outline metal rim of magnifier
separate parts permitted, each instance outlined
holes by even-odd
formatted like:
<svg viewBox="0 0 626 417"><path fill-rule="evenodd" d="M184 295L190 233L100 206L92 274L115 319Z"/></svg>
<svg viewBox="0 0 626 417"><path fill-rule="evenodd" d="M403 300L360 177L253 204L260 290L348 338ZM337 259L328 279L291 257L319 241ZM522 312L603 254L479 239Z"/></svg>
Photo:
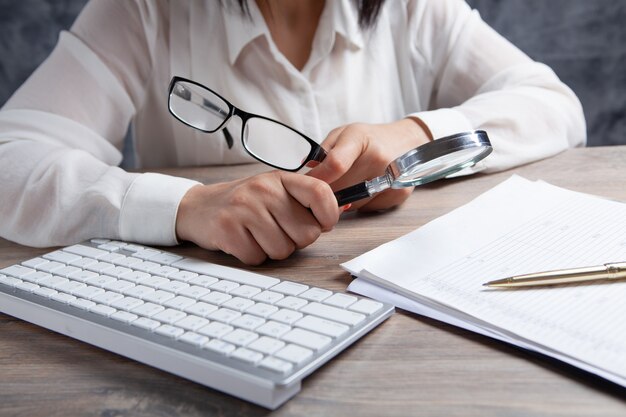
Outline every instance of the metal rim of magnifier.
<svg viewBox="0 0 626 417"><path fill-rule="evenodd" d="M473 165L487 156L493 151L487 134L483 129L455 134L435 140L423 145L394 160L388 167L394 179L394 185L398 187L410 185L421 185L444 177ZM446 165L441 169L431 174L422 177L406 174L416 167L448 158L456 153L464 152L472 149L476 150L477 154L450 165Z"/></svg>

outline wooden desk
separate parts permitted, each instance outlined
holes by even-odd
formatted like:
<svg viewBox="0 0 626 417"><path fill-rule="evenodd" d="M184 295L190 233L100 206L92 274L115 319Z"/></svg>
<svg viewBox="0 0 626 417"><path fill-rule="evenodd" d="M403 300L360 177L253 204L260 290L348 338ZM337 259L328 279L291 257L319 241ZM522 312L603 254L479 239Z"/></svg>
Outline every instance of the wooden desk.
<svg viewBox="0 0 626 417"><path fill-rule="evenodd" d="M626 390L563 364L439 322L399 311L385 323L304 381L302 392L273 414L283 416L402 416L406 415L451 416L539 416L552 415L575 416L626 415ZM154 416L267 415L268 411L248 403L35 326L0 314L0 416ZM336 290L344 290L351 278L338 264L404 234L467 202L515 173L530 179L542 179L565 188L604 196L626 202L626 147L572 149L554 158L499 174L452 180L420 188L401 208L386 213L369 215L347 214L333 231L285 261L267 263L252 270ZM187 169L163 170L208 182L243 176L261 170L261 165L233 168ZM0 239L0 268L51 250L28 248ZM172 251L232 266L241 266L235 259L220 253L211 253L186 244Z"/></svg>

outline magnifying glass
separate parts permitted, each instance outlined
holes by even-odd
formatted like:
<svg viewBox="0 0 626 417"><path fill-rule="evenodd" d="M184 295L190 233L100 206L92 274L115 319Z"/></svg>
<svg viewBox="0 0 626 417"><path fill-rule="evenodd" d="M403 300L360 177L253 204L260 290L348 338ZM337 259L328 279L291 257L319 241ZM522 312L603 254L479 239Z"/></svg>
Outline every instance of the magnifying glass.
<svg viewBox="0 0 626 417"><path fill-rule="evenodd" d="M492 152L492 148L487 133L481 129L452 135L429 142L407 152L393 161L388 166L384 175L375 178L335 192L339 207L371 196L390 188L396 189L424 184L440 179L466 168L474 165Z"/></svg>

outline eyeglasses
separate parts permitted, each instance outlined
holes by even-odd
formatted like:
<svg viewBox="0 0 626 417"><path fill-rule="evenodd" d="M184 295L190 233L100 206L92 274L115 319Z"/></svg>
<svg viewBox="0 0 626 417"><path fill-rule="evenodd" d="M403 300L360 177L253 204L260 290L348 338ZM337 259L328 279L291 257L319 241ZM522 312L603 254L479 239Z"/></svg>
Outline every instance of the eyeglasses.
<svg viewBox="0 0 626 417"><path fill-rule="evenodd" d="M311 161L322 162L327 154L323 148L312 139L292 128L278 121L259 115L246 112L236 107L214 91L196 82L180 77L173 77L170 83L168 105L170 113L183 123L204 132L211 133L224 129L227 142L232 146L232 138L226 127L233 116L237 116L242 120L241 137L242 143L246 151L254 158L275 168L290 171L297 171Z"/></svg>

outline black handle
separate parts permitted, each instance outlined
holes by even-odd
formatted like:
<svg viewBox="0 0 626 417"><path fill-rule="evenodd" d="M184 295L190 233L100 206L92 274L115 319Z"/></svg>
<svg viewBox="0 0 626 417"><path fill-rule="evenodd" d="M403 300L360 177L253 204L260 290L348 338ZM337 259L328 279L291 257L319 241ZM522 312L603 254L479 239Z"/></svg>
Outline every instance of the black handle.
<svg viewBox="0 0 626 417"><path fill-rule="evenodd" d="M372 196L368 190L366 181L362 183L348 187L339 191L335 192L335 197L337 198L339 207L345 205L361 199L366 198Z"/></svg>

